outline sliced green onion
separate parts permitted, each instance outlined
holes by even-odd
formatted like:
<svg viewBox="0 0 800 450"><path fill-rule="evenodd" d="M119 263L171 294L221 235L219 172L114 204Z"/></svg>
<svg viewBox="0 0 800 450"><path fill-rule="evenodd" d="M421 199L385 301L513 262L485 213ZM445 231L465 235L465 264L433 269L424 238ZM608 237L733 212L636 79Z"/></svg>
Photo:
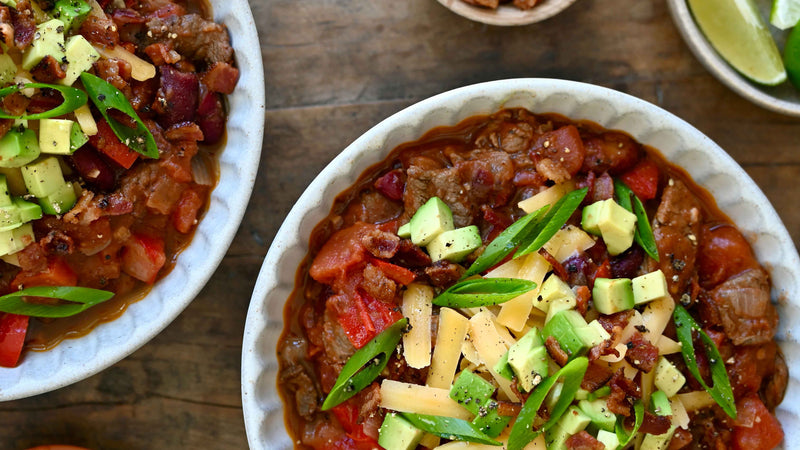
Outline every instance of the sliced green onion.
<svg viewBox="0 0 800 450"><path fill-rule="evenodd" d="M94 75L84 72L80 76L84 86L94 104L103 116L120 141L133 150L143 155L157 160L160 155L154 138L123 93L109 83ZM131 118L137 125L135 129L129 127L112 118L107 111L111 109L117 110Z"/></svg>
<svg viewBox="0 0 800 450"><path fill-rule="evenodd" d="M42 83L27 83L13 85L0 89L0 99L12 94L28 88L47 88L59 91L62 95L63 101L60 105L50 110L39 113L20 115L12 115L0 110L0 118L5 119L33 120L57 117L72 112L87 103L87 94L79 89L67 86Z"/></svg>
<svg viewBox="0 0 800 450"><path fill-rule="evenodd" d="M497 264L517 247L535 229L538 219L544 214L548 207L546 206L519 219L507 228L488 244L483 252L473 263L462 277L462 280L482 272Z"/></svg>
<svg viewBox="0 0 800 450"><path fill-rule="evenodd" d="M0 312L36 317L59 318L72 316L113 297L114 293L107 291L83 287L65 286L37 286L20 290L0 297ZM51 304L38 304L25 302L23 297L36 297L49 298L69 301L71 303Z"/></svg>
<svg viewBox="0 0 800 450"><path fill-rule="evenodd" d="M615 431L618 439L620 443L618 448L625 448L635 437L643 422L644 416L644 406L641 400L637 400L634 404L635 421L634 426L630 433L627 433L623 423L625 417L618 417L616 424Z"/></svg>
<svg viewBox="0 0 800 450"><path fill-rule="evenodd" d="M496 446L501 446L502 444L480 431L478 427L467 421L460 419L448 417L403 413L402 416L406 419L415 427L421 430L439 437L451 440L464 441Z"/></svg>
<svg viewBox="0 0 800 450"><path fill-rule="evenodd" d="M509 278L479 278L462 281L452 286L433 299L434 305L456 308L467 308L501 304L536 288L537 284L529 280Z"/></svg>
<svg viewBox="0 0 800 450"><path fill-rule="evenodd" d="M403 329L407 326L408 320L403 318L393 324L352 355L343 368L333 387L323 403L322 410L327 410L336 406L355 395L370 384L381 372L387 364L390 357L395 350L403 334Z"/></svg>
<svg viewBox="0 0 800 450"><path fill-rule="evenodd" d="M636 228L634 238L635 242L654 260L659 261L659 257L654 235L645 209L641 201L625 183L620 180L614 180L614 187L618 203L630 212L634 213L637 219Z"/></svg>
<svg viewBox="0 0 800 450"><path fill-rule="evenodd" d="M568 193L552 206L546 215L538 225L534 240L525 247L518 250L514 257L517 258L533 252L537 251L552 238L561 227L565 224L580 205L587 194L589 188L584 188Z"/></svg>
<svg viewBox="0 0 800 450"><path fill-rule="evenodd" d="M681 345L681 352L687 367L694 377L729 416L735 419L737 415L735 400L724 362L713 340L705 333L687 310L682 305L676 305L673 316L676 327L676 333ZM711 367L711 374L713 387L709 387L701 375L697 362L692 334L693 330L697 332L702 342Z"/></svg>
<svg viewBox="0 0 800 450"><path fill-rule="evenodd" d="M508 450L521 450L543 432L555 425L573 401L588 367L588 359L584 357L578 357L568 363L556 373L542 381L533 391L524 404L510 432L508 443ZM553 387L561 377L565 380L559 397L551 412L550 418L538 430L533 430L533 423L543 402Z"/></svg>

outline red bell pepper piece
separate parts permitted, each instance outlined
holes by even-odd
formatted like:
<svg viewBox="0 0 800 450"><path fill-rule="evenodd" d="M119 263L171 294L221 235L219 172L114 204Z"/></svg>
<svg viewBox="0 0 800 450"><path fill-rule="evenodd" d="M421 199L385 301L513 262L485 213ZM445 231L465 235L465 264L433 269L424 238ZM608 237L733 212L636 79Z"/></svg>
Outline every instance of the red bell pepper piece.
<svg viewBox="0 0 800 450"><path fill-rule="evenodd" d="M733 432L733 449L738 450L770 450L776 447L783 439L784 433L779 422L767 409L757 394L750 394L738 402L737 407L739 418ZM752 423L739 425L744 417L752 418Z"/></svg>
<svg viewBox="0 0 800 450"><path fill-rule="evenodd" d="M7 313L0 316L0 366L5 367L15 367L19 360L24 343L29 320L28 316L12 314Z"/></svg>
<svg viewBox="0 0 800 450"><path fill-rule="evenodd" d="M137 159L139 154L121 142L105 119L102 119L97 122L98 131L96 135L89 137L89 143L98 151L102 153L115 162L126 169L129 169Z"/></svg>
<svg viewBox="0 0 800 450"><path fill-rule="evenodd" d="M371 262L385 274L389 278L396 282L406 286L413 282L416 277L413 272L405 268L379 259L373 258Z"/></svg>
<svg viewBox="0 0 800 450"><path fill-rule="evenodd" d="M655 163L648 159L644 159L631 169L620 177L625 184L635 193L640 200L649 200L655 198L657 192L659 176L659 170Z"/></svg>
<svg viewBox="0 0 800 450"><path fill-rule="evenodd" d="M52 286L76 286L79 278L62 257L50 257L48 260L48 267L43 271L36 273L31 273L24 271L19 272L12 282L13 287Z"/></svg>
<svg viewBox="0 0 800 450"><path fill-rule="evenodd" d="M201 195L194 189L187 189L182 195L172 215L172 222L175 229L181 233L188 233L196 225L198 214L203 205L204 201Z"/></svg>
<svg viewBox="0 0 800 450"><path fill-rule="evenodd" d="M166 261L163 239L139 234L133 234L123 247L122 256L122 269L125 273L149 284L154 283L157 275L160 270L164 265Z"/></svg>
<svg viewBox="0 0 800 450"><path fill-rule="evenodd" d="M352 305L344 311L339 311L338 320L352 344L358 349L366 345L369 341L402 317L401 313L392 309L385 303L361 292L357 292L351 297Z"/></svg>
<svg viewBox="0 0 800 450"><path fill-rule="evenodd" d="M377 449L379 447L376 441L365 433L363 424L358 423L358 408L349 401L332 408L331 410L344 429L347 435L347 439L342 442L344 448L363 449Z"/></svg>

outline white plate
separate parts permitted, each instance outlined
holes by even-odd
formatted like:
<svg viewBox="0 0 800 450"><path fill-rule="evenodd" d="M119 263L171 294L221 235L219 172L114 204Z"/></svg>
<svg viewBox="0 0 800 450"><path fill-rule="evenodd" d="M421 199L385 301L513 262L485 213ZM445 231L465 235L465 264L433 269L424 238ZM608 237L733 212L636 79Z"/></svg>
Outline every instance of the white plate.
<svg viewBox="0 0 800 450"><path fill-rule="evenodd" d="M721 82L738 94L748 100L762 107L780 113L800 117L800 91L787 81L777 86L767 86L754 83L743 76L725 61L716 51L707 40L695 22L687 4L687 0L666 0L674 21L685 41L698 60ZM789 31L782 31L768 24L769 28L781 50ZM760 7L763 18L768 18L772 0L755 0Z"/></svg>
<svg viewBox="0 0 800 450"><path fill-rule="evenodd" d="M212 191L209 208L201 222L191 243L179 256L172 272L157 283L145 298L130 305L119 319L98 326L91 332L80 338L66 340L51 350L44 352L26 352L18 368L0 368L0 401L16 399L47 392L84 379L114 364L140 347L166 327L192 301L208 280L224 256L243 217L257 173L262 144L264 111L264 82L260 48L253 18L247 0L211 0L216 21L225 23L230 33L240 76L235 92L228 97L230 110L226 148L220 154L220 176L218 186Z"/></svg>
<svg viewBox="0 0 800 450"><path fill-rule="evenodd" d="M472 5L460 0L438 0L438 2L457 14L471 20L491 25L504 26L519 26L532 24L549 18L561 12L577 0L546 0L532 8L527 10L522 10L509 4L500 5L497 9L490 9Z"/></svg>
<svg viewBox="0 0 800 450"><path fill-rule="evenodd" d="M800 345L791 332L800 325L800 280L798 273L800 259L787 231L767 199L752 180L732 158L707 137L686 122L658 107L629 95L601 87L569 81L542 79L516 79L479 84L447 92L408 107L375 126L350 145L328 165L304 192L287 217L277 234L263 264L250 304L243 342L242 383L244 416L250 446L254 449L292 448L292 444L284 427L283 408L276 389L277 370L276 345L283 328L283 307L293 288L297 267L308 250L310 232L329 212L336 195L351 185L367 167L382 160L388 152L401 143L417 139L436 126L453 125L470 116L491 113L505 107L525 107L536 113L555 112L575 120L584 119L596 122L606 128L624 130L640 142L656 147L671 161L685 168L699 184L707 188L715 197L721 209L733 219L751 243L760 261L770 272L773 282L773 295L781 314L781 324L778 335L792 375L785 401L777 411L787 436L785 442L800 442L800 402L791 401L800 394L797 375L800 370Z"/></svg>

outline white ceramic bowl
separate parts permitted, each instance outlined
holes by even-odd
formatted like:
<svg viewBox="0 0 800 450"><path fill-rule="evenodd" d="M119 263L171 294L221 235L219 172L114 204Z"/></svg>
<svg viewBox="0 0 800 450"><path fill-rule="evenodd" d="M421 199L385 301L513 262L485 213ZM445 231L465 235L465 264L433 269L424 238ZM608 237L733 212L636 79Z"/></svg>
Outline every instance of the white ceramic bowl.
<svg viewBox="0 0 800 450"><path fill-rule="evenodd" d="M287 217L274 240L261 270L250 305L244 336L242 370L243 407L249 443L252 449L292 448L292 443L284 428L283 408L276 389L278 364L275 352L277 341L282 331L284 305L293 289L297 267L307 252L311 229L329 213L335 196L352 184L363 170L382 159L399 144L417 139L436 126L453 125L470 116L491 113L505 107L522 106L539 113L549 112L560 113L570 118L591 120L609 129L624 130L640 142L657 148L671 161L685 168L699 184L707 188L715 197L721 209L735 221L751 243L759 259L771 273L774 288L773 297L778 302L782 320L779 335L792 375L785 402L777 411L786 433L786 442L797 442L800 437L800 402L793 401L800 393L797 375L800 370L800 344L791 331L800 326L800 277L798 273L800 258L786 229L765 196L739 165L714 142L683 120L645 101L606 88L569 81L542 79L515 79L478 84L443 93L406 108L375 126L350 145L327 166L305 191Z"/></svg>
<svg viewBox="0 0 800 450"><path fill-rule="evenodd" d="M437 0L443 5L458 15L474 21L496 26L519 26L532 24L549 18L559 13L575 2L577 0L545 0L529 10L522 10L511 5L504 4L493 10L472 5L460 0Z"/></svg>
<svg viewBox="0 0 800 450"><path fill-rule="evenodd" d="M694 20L686 0L666 0L674 21L689 48L710 73L729 88L744 98L764 108L783 114L800 117L800 91L793 86L787 81L777 86L765 86L754 83L743 76L725 61L710 44L701 31ZM789 31L782 31L768 24L773 35L781 50ZM768 18L772 0L755 0L760 8L763 17Z"/></svg>
<svg viewBox="0 0 800 450"><path fill-rule="evenodd" d="M219 158L220 166L219 184L212 192L208 210L198 227L192 242L180 255L172 272L157 283L145 298L130 305L119 319L98 326L82 338L65 340L53 349L45 352L26 352L18 368L0 368L0 401L16 399L47 392L84 379L114 364L140 347L166 327L196 296L210 277L225 254L240 223L249 200L257 172L262 144L264 116L264 82L260 48L253 18L246 0L211 0L216 21L224 23L230 32L241 77L234 93L228 97L230 109L227 143Z"/></svg>

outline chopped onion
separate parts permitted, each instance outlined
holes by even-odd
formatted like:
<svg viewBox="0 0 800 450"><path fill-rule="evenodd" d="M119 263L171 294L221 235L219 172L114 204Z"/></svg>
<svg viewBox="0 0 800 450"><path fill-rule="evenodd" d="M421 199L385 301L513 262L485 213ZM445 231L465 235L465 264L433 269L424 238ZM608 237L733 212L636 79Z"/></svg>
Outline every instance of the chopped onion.
<svg viewBox="0 0 800 450"><path fill-rule="evenodd" d="M194 181L198 184L208 186L213 186L215 183L214 169L209 158L202 155L198 155L192 159L191 164Z"/></svg>

